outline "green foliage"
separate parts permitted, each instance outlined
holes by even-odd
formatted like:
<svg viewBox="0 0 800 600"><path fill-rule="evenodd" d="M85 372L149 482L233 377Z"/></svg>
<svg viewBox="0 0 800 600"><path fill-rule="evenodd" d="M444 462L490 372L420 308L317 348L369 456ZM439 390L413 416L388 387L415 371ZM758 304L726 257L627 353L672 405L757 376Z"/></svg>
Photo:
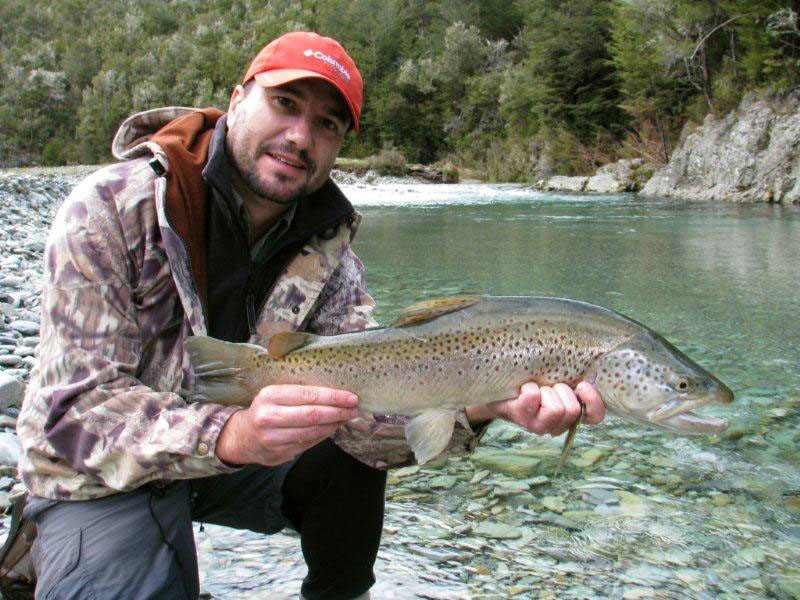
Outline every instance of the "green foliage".
<svg viewBox="0 0 800 600"><path fill-rule="evenodd" d="M797 0L513 0L504 4L491 0L225 0L108 0L100 4L89 0L3 0L0 11L0 166L110 161L110 143L119 124L133 112L168 105L227 107L230 93L255 53L268 41L289 30L315 30L340 40L356 60L366 85L360 134L347 137L342 151L353 157L382 156L390 147L410 161L430 163L447 158L460 166L477 169L497 180L532 180L551 170L585 173L617 156L643 156L653 162L665 162L687 120L701 120L708 111L726 112L750 89L777 90L800 86L800 35Z"/></svg>
<svg viewBox="0 0 800 600"><path fill-rule="evenodd" d="M737 59L748 85L764 86L777 90L797 86L800 81L800 4L796 0L725 0L723 4L728 12L739 17L731 26L739 47Z"/></svg>
<svg viewBox="0 0 800 600"><path fill-rule="evenodd" d="M619 82L610 61L609 48L612 4L607 0L519 0L526 16L526 26L518 38L526 57L510 70L502 94L501 109L508 118L528 133L534 133L541 127L568 127L580 140L591 140L595 135L598 128L613 129L622 122L623 116L618 106Z"/></svg>

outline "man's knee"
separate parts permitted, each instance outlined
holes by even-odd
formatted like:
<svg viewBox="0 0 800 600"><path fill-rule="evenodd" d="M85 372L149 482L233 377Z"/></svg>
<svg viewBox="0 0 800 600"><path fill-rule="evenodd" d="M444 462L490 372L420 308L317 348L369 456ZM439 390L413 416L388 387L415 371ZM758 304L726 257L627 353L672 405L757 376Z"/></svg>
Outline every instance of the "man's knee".
<svg viewBox="0 0 800 600"><path fill-rule="evenodd" d="M351 502L362 505L379 505L382 510L387 472L378 470L366 465L344 452L328 438L304 453L289 472L283 485L284 499L284 507L290 508L308 503L316 498L325 497L329 502L346 497Z"/></svg>
<svg viewBox="0 0 800 600"><path fill-rule="evenodd" d="M188 509L188 497L180 482L160 491L147 486L133 492L87 501L58 503L33 516L39 531L32 550L32 558L37 576L36 598L195 598L198 592L196 557Z"/></svg>

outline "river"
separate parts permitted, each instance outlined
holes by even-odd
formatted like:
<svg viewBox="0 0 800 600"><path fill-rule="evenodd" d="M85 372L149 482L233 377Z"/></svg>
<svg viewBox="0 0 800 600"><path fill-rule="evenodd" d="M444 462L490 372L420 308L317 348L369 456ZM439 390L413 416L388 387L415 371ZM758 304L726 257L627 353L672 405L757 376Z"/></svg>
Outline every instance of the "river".
<svg viewBox="0 0 800 600"><path fill-rule="evenodd" d="M377 186L342 186L365 218L354 248L366 264L368 286L378 302L376 317L387 323L404 306L422 299L448 294L547 295L579 299L612 308L654 328L734 390L735 404L703 409L703 413L730 418L729 431L718 437L683 437L628 424L613 417L579 432L571 458L557 480L549 479L562 439L540 438L506 425L493 425L481 446L526 458L534 469L521 479L485 468L478 458L436 461L428 468L409 468L390 473L384 537L376 569L375 599L604 598L800 598L800 260L800 211L797 207L697 203L635 197L544 194L509 185L465 184L442 186L385 183ZM296 535L264 537L207 525L198 535L203 586L214 598L296 598L304 569Z"/></svg>

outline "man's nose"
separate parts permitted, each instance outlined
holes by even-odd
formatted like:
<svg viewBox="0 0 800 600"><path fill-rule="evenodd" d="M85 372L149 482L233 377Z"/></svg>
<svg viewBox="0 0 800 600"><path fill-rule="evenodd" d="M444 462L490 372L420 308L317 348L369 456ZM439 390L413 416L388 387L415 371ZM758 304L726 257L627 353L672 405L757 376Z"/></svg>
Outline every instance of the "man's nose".
<svg viewBox="0 0 800 600"><path fill-rule="evenodd" d="M291 143L297 148L301 150L308 149L312 143L312 126L311 119L303 116L299 116L294 119L287 129L285 136L287 141Z"/></svg>

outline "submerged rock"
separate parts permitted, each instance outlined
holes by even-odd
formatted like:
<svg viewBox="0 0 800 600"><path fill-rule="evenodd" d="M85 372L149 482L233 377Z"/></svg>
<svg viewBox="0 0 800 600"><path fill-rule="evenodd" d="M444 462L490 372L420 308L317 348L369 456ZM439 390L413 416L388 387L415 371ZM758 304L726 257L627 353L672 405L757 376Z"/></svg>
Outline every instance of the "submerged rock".
<svg viewBox="0 0 800 600"><path fill-rule="evenodd" d="M473 526L472 530L473 534L478 536L496 539L515 539L521 537L522 533L519 528L499 522L489 521L484 521Z"/></svg>
<svg viewBox="0 0 800 600"><path fill-rule="evenodd" d="M532 477L536 472L541 460L538 458L521 454L512 450L507 451L486 449L479 448L469 459L478 467L495 472L504 473L513 477L522 478Z"/></svg>

